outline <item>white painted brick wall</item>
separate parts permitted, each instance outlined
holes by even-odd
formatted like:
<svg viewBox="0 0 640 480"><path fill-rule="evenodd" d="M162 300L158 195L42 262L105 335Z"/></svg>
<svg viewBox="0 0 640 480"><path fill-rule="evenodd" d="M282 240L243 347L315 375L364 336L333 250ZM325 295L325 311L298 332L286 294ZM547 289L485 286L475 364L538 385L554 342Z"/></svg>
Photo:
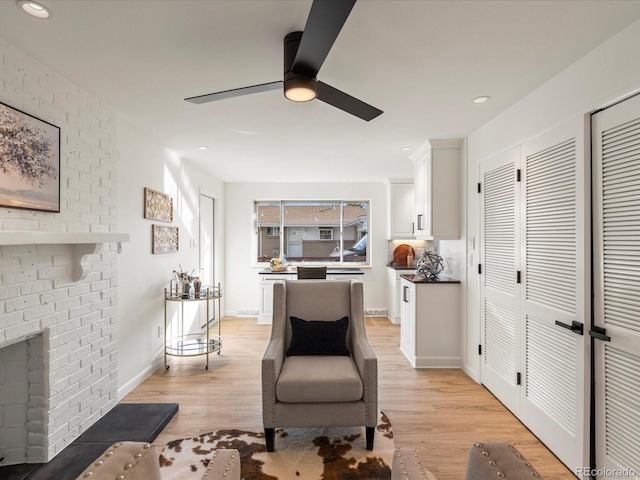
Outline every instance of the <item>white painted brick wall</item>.
<svg viewBox="0 0 640 480"><path fill-rule="evenodd" d="M29 401L42 406L43 410L26 413L27 456L30 462L48 461L114 406L117 401L117 246L106 244L99 253L89 256L90 272L84 281L71 283L71 249L66 245L18 246L0 246L0 348L41 333L37 348L44 352L43 358L28 360L34 368L27 378L38 377L38 365L48 362L49 377L33 384ZM61 213L52 213L0 208L0 229L78 232L117 232L116 207L118 153L116 145L116 116L112 109L60 75L27 56L0 38L0 101L61 128ZM4 425L0 424L0 450Z"/></svg>

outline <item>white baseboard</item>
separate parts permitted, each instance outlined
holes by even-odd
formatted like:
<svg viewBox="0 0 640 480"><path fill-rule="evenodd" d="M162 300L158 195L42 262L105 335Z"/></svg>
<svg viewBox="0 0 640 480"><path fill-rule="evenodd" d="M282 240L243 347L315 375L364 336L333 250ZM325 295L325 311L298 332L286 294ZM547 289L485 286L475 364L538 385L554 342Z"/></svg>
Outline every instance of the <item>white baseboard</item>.
<svg viewBox="0 0 640 480"><path fill-rule="evenodd" d="M480 372L478 370L469 368L469 367L470 366L466 365L462 367L463 371L472 379L476 382L476 383L481 384Z"/></svg>
<svg viewBox="0 0 640 480"><path fill-rule="evenodd" d="M164 361L162 355L153 361L153 363L143 370L137 375L132 379L124 385L118 389L117 394L118 401L122 400L122 399L140 385L157 370L162 367Z"/></svg>
<svg viewBox="0 0 640 480"><path fill-rule="evenodd" d="M434 356L427 356L423 357L417 357L415 361L416 368L437 368L446 369L450 368L459 369L462 367L462 361L460 357Z"/></svg>
<svg viewBox="0 0 640 480"><path fill-rule="evenodd" d="M451 368L458 369L462 368L462 361L460 357L456 356L449 357L447 356L427 356L419 357L407 353L401 346L400 349L413 368L430 368L447 369Z"/></svg>

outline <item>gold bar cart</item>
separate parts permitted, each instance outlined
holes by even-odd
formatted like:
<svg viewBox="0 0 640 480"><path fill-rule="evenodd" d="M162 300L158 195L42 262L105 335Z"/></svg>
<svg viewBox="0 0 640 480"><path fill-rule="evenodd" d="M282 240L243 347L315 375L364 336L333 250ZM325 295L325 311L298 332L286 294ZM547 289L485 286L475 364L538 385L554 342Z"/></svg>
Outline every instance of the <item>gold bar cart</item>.
<svg viewBox="0 0 640 480"><path fill-rule="evenodd" d="M209 354L216 352L220 355L221 347L221 307L222 289L219 282L216 286L204 287L198 292L173 292L165 287L164 296L164 366L168 370L167 356L195 356L206 355L205 369L208 370L209 362ZM184 304L191 302L204 302L206 306L206 333L184 333ZM169 324L167 316L168 306L172 303L180 303L180 309L177 335L169 331ZM212 335L209 326L212 319L210 315L217 304L217 335Z"/></svg>

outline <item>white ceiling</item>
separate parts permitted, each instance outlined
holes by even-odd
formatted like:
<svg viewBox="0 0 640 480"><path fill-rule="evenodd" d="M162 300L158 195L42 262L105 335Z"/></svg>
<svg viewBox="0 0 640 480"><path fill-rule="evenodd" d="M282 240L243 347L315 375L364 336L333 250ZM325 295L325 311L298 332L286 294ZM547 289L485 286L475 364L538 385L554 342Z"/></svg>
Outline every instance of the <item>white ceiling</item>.
<svg viewBox="0 0 640 480"><path fill-rule="evenodd" d="M312 1L300 0L191 1L187 0L40 0L54 11L52 20L37 20L20 11L13 0L1 0L0 5L0 36L116 109L125 120L224 181L375 181L412 176L411 164L401 147L417 147L429 138L464 137L626 27L640 18L640 1L448 1L360 0L355 6L317 78L385 111L381 116L368 123L319 101L297 104L287 101L279 90L198 105L183 101L187 97L282 79L282 40L287 33L303 29ZM485 105L472 105L471 98L489 94L493 99ZM209 151L198 151L197 145L208 145Z"/></svg>

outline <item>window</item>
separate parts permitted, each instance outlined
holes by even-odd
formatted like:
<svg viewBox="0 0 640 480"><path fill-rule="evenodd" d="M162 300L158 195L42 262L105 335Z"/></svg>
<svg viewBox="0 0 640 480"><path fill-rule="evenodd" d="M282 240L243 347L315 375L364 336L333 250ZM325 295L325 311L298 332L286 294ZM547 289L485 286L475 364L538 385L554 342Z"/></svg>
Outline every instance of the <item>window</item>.
<svg viewBox="0 0 640 480"><path fill-rule="evenodd" d="M333 240L333 229L328 228L328 229L319 228L319 240Z"/></svg>
<svg viewBox="0 0 640 480"><path fill-rule="evenodd" d="M302 262L321 264L369 264L369 254L367 250L367 238L369 218L369 201L286 201L255 201L256 261L267 262L281 251L286 259L295 263Z"/></svg>

